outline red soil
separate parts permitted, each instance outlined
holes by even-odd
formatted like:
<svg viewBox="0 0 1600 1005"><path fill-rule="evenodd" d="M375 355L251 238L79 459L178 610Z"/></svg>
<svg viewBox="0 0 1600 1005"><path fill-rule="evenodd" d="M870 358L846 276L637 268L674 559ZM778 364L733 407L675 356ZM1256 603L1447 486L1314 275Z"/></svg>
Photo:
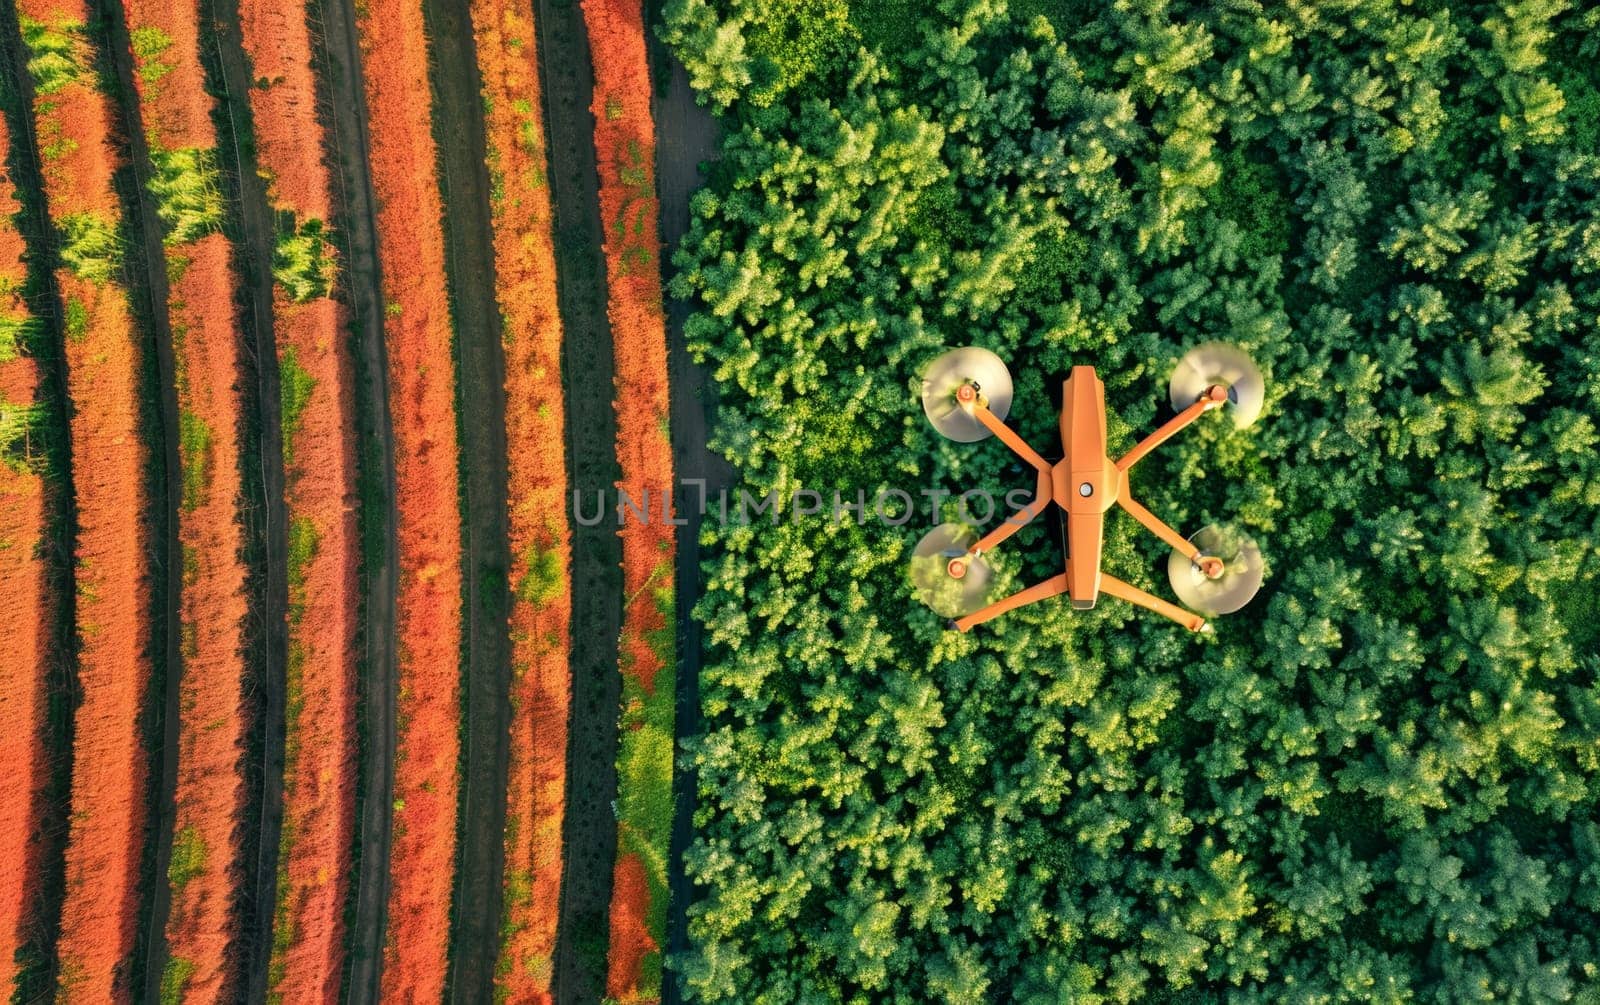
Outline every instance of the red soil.
<svg viewBox="0 0 1600 1005"><path fill-rule="evenodd" d="M167 307L172 331L178 408L185 420L204 424L205 448L196 450L184 436L184 493L177 526L185 564L180 595L181 673L172 902L165 933L170 957L189 966L185 995L211 1001L232 994L238 968L235 902L240 873L238 829L244 818L246 793L241 767L246 719L242 628L247 612L239 503L242 495L239 461L242 426L240 335L231 244L222 233L211 233L190 243L165 246L170 283ZM199 49L199 0L122 0L130 32L157 30L170 41L158 53L136 53L134 77L146 136L154 149L214 148L218 140L210 118L215 104L206 90Z"/></svg>
<svg viewBox="0 0 1600 1005"><path fill-rule="evenodd" d="M287 713L283 827L271 993L286 1002L336 1002L344 959L344 911L354 829L356 736L355 701L359 546L354 433L353 372L346 336L347 308L327 296L296 304L277 287L272 308L280 363L291 357L312 383L295 432L285 428L287 520L312 528L317 545L292 580L289 618L290 693ZM303 9L271 0L241 0L239 9L244 45L255 79L269 82L248 91L259 163L271 177L269 196L276 207L293 211L298 219L329 220L333 179L324 158L326 139L316 112L316 83L311 68L312 41Z"/></svg>
<svg viewBox="0 0 1600 1005"><path fill-rule="evenodd" d="M130 998L128 963L134 944L138 906L137 876L145 824L146 755L140 728L150 677L149 497L144 477L149 454L141 431L139 383L143 338L129 313L126 291L115 279L96 286L62 268L57 277L64 302L83 305L83 332L64 343L68 391L74 407L70 428L77 519L76 564L79 705L75 714L70 826L66 851L66 890L58 947L63 1001L121 1001ZM115 225L120 213L111 175L118 166L113 103L93 89L94 76L87 73L54 94L35 96L34 112L49 212L58 226L68 215L87 212ZM85 0L18 0L18 14L51 24L87 22L91 15ZM77 53L80 66L93 65L88 46L79 39Z"/></svg>
<svg viewBox="0 0 1600 1005"><path fill-rule="evenodd" d="M43 735L48 723L48 676L56 657L51 633L57 617L48 563L40 552L47 530L53 489L27 461L25 443L16 467L0 456L0 596L7 600L7 616L0 619L0 652L6 655L7 668L0 676L0 763L6 766L7 784L0 802L0 997L11 998L17 975L15 954L32 936L44 846L39 826L50 775ZM10 157L10 136L5 122L0 119L0 315L20 321L32 313L20 293L27 285L23 240L13 221L20 209L3 169ZM33 359L22 356L0 363L0 402L25 407L38 401L39 375Z"/></svg>
<svg viewBox="0 0 1600 1005"><path fill-rule="evenodd" d="M555 264L534 25L525 4L493 0L474 0L471 9L486 106L491 169L499 173L502 193L493 204L497 297L504 319L512 606L510 617L514 673L505 844L507 936L502 943L498 990L513 1002L549 1002L561 883L570 679L570 530L566 518L565 429L561 377L562 330L558 311Z"/></svg>
<svg viewBox="0 0 1600 1005"><path fill-rule="evenodd" d="M636 499L647 489L653 499L673 486L673 462L666 420L669 413L667 355L659 262L658 204L654 173L655 140L642 11L638 0L582 0L595 74L593 110L609 288L608 313L614 340L619 487ZM658 515L647 523L631 522L622 529L624 610L619 669L649 693L662 664L647 640L653 632L669 629L653 594L670 587L675 553L674 528ZM608 993L620 999L639 1000L640 960L660 942L662 934L645 931L650 896L639 861L624 853L617 860L612 895Z"/></svg>
<svg viewBox="0 0 1600 1005"><path fill-rule="evenodd" d="M439 1000L444 986L456 833L461 582L454 374L441 224L441 197L436 175L425 25L419 0L369 0L359 24L371 137L370 172L377 198L379 255L387 304L385 322L398 503L397 647L399 667L399 720L383 994L384 1000Z"/></svg>

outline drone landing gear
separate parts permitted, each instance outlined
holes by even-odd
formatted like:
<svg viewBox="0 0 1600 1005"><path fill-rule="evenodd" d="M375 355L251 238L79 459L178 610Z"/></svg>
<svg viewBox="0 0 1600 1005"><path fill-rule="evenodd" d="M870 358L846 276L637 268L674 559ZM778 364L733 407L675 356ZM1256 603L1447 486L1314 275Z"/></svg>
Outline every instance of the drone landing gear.
<svg viewBox="0 0 1600 1005"><path fill-rule="evenodd" d="M1064 572L1045 581L1017 592L972 614L952 622L953 627L964 633L976 626L1019 607L1066 593L1069 588L1068 572Z"/></svg>
<svg viewBox="0 0 1600 1005"><path fill-rule="evenodd" d="M950 625L957 630L964 632L1019 607L1067 593L1069 588L1070 561L1066 572L1013 594L972 614L952 621ZM1205 618L1161 599L1110 575L1102 572L1099 590L1106 594L1142 607L1161 615L1194 632L1208 632L1210 628Z"/></svg>
<svg viewBox="0 0 1600 1005"><path fill-rule="evenodd" d="M1207 632L1211 629L1205 618L1161 599L1106 573L1102 573L1100 587L1102 592L1142 607L1167 618L1194 632Z"/></svg>

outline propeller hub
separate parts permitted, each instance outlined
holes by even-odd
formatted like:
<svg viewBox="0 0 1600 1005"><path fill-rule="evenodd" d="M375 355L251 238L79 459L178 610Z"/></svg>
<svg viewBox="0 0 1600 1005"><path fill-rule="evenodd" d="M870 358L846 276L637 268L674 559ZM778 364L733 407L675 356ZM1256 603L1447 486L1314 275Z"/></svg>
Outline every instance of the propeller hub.
<svg viewBox="0 0 1600 1005"><path fill-rule="evenodd" d="M967 567L964 559L961 558L951 559L947 566L947 572L953 578L960 579L965 576Z"/></svg>
<svg viewBox="0 0 1600 1005"><path fill-rule="evenodd" d="M1003 361L991 351L976 347L967 347L947 351L927 364L923 374L921 401L925 414L938 433L957 442L970 443L992 436L992 431L975 415L975 406L980 403L1002 422L1008 414L1013 394L1012 381Z"/></svg>
<svg viewBox="0 0 1600 1005"><path fill-rule="evenodd" d="M1169 558L1168 573L1174 592L1185 606L1209 618L1237 611L1250 601L1262 584L1264 565L1260 551L1252 540L1239 529L1212 525L1204 528L1189 539L1192 549L1174 550Z"/></svg>
<svg viewBox="0 0 1600 1005"><path fill-rule="evenodd" d="M1180 359L1171 377L1169 391L1171 404L1177 412L1199 401L1207 402L1213 407L1231 403L1230 411L1235 425L1241 428L1249 426L1260 416L1264 403L1264 381L1260 370L1245 352L1232 345L1213 342L1194 347Z"/></svg>

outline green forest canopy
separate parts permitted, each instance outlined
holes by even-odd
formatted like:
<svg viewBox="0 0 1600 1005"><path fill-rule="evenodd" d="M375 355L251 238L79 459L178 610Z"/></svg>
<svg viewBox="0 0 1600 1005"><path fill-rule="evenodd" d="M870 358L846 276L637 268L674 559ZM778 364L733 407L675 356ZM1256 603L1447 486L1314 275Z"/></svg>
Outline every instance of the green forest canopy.
<svg viewBox="0 0 1600 1005"><path fill-rule="evenodd" d="M954 445L933 434L915 401L918 370L945 345L983 344L1012 363L1016 426L1037 446L1055 444L1049 387L1074 363L1098 366L1121 445L1165 417L1165 377L1185 347L1217 337L1243 345L1269 374L1268 412L1249 431L1206 420L1139 467L1132 489L1182 531L1231 520L1258 539L1270 565L1262 595L1204 639L1114 601L1087 613L1037 604L962 637L910 596L903 564L928 515L903 528L812 521L710 529L704 673L689 953L676 962L690 993L707 1002L1038 1002L1231 997L1241 1001L1594 1000L1600 983L1600 670L1595 542L1600 531L1600 201L1600 12L1560 1L1498 4L1376 0L1065 3L667 0L663 33L729 132L711 184L697 198L672 291L696 307L686 333L722 386L717 441L751 494L796 488L1027 487L1000 444ZM1116 517L1108 526L1107 570L1165 593L1163 546ZM1042 526L995 553L1006 589L1044 579L1054 558Z"/></svg>

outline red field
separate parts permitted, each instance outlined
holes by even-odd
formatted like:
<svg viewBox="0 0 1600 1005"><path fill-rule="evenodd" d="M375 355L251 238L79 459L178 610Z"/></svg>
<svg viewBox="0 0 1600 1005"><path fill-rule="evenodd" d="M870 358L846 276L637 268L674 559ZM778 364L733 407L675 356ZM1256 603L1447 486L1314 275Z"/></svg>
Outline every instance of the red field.
<svg viewBox="0 0 1600 1005"><path fill-rule="evenodd" d="M505 844L505 917L496 986L510 1001L549 1002L560 897L570 683L569 646L571 598L564 411L561 377L562 328L558 312L551 209L533 22L523 4L494 0L475 0L471 8L487 113L488 161L496 193L492 203L498 301L504 318L511 572L512 709Z"/></svg>
<svg viewBox="0 0 1600 1005"><path fill-rule="evenodd" d="M149 453L141 429L139 380L145 343L129 312L118 242L93 239L119 233L122 220L111 177L118 166L113 102L95 90L90 49L81 32L90 12L83 0L20 0L18 8L32 56L57 54L67 69L41 82L43 64L35 67L34 117L48 208L69 263L56 276L67 311L65 350L68 392L74 408L70 431L77 524L76 573L79 705L75 713L70 825L66 853L66 890L58 947L62 1001L103 1002L130 998L128 963L134 944L138 907L137 870L144 837L147 758L140 727L150 681L150 499L144 483Z"/></svg>
<svg viewBox="0 0 1600 1005"><path fill-rule="evenodd" d="M166 228L164 243L170 285L167 306L174 351L183 489L177 526L184 564L180 603L182 654L176 804L169 880L172 900L166 926L168 959L162 991L211 1000L232 994L237 968L237 919L234 909L239 873L239 838L246 798L240 764L247 715L243 703L242 623L246 613L240 515L240 439L242 427L240 340L231 244L221 232L221 198L215 165L216 135L210 119L214 107L199 58L199 0L122 0L133 44L134 78L153 164L151 190Z"/></svg>
<svg viewBox="0 0 1600 1005"><path fill-rule="evenodd" d="M378 240L386 306L385 326L398 504L399 577L396 607L399 699L388 917L382 987L386 1000L438 1000L445 982L458 788L461 584L454 376L443 245L424 22L419 0L373 0L364 6L360 24L371 140L369 169L378 203Z"/></svg>
<svg viewBox="0 0 1600 1005"><path fill-rule="evenodd" d="M358 547L352 363L346 341L348 310L325 289L290 287L281 282L274 285L273 313L282 388L286 511L291 541L283 827L279 851L277 902L269 992L282 1002L337 1001L344 958L344 916L354 826L355 712ZM311 70L312 42L303 10L268 0L241 0L239 9L244 46L255 80L268 83L248 90L258 159L269 180L269 197L277 211L291 213L299 232L308 220L324 226L332 215L332 179L324 157L326 141L316 110L316 83Z"/></svg>
<svg viewBox="0 0 1600 1005"><path fill-rule="evenodd" d="M673 485L673 462L666 421L669 414L666 341L659 262L658 209L654 171L655 140L641 4L627 0L583 0L583 12L593 58L595 139L609 288L609 310L616 365L616 451L621 471L619 487L637 499L647 490L653 498ZM664 941L666 844L671 820L638 811L670 801L672 696L670 684L657 696L657 673L671 670L674 527L658 517L646 523L632 521L622 529L624 608L620 659L624 702L618 760L619 852L614 872L607 995L623 1002L656 1000L661 985L659 950ZM665 771L653 746L666 716Z"/></svg>
<svg viewBox="0 0 1600 1005"><path fill-rule="evenodd" d="M0 800L0 997L11 998L17 974L15 954L32 936L43 849L41 822L50 772L43 734L48 722L48 675L56 657L52 633L56 618L47 562L42 553L54 486L45 485L37 450L25 433L14 442L0 437L0 597L6 598L8 616L0 619L0 652L6 653L6 672L0 675L0 761L8 772L7 798ZM6 425L3 416L33 408L39 399L40 371L10 333L34 321L23 293L27 284L23 241L14 221L20 209L5 169L11 154L11 138L5 122L0 118L0 326L0 428Z"/></svg>

